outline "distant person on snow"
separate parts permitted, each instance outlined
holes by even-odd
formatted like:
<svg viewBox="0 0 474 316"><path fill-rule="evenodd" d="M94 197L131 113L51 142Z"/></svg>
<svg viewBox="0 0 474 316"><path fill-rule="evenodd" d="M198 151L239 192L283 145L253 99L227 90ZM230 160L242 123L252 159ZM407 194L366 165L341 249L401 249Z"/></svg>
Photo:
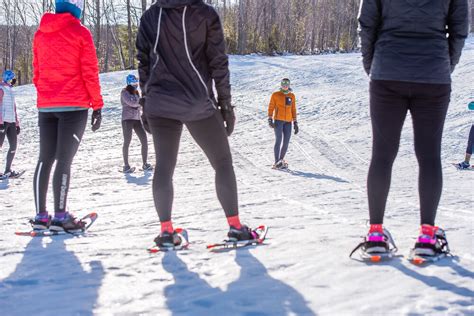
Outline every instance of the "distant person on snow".
<svg viewBox="0 0 474 316"><path fill-rule="evenodd" d="M1 174L0 172L0 179L13 178L18 177L20 173L11 170L12 163L17 149L17 137L20 133L20 127L17 112L14 94L12 89L16 82L16 80L14 72L10 70L5 70L2 75L2 81L0 84L0 148L2 148L6 136L9 143L9 148L6 161L5 173Z"/></svg>
<svg viewBox="0 0 474 316"><path fill-rule="evenodd" d="M388 235L383 228L384 214L391 181L392 165L399 149L400 136L407 112L410 112L413 123L415 151L419 167L419 179L420 219L421 229L413 251L413 255L432 256L443 255L446 251L447 241L443 230L435 225L435 218L442 190L442 173L440 156L442 133L451 93L451 74L459 61L465 40L468 34L468 0L444 1L445 0L404 1L363 0L358 18L364 69L370 77L370 110L373 138L372 156L367 181L370 222L370 227L364 247L367 253L388 252Z"/></svg>
<svg viewBox="0 0 474 316"><path fill-rule="evenodd" d="M468 142L466 150L465 159L457 165L458 169L462 169L462 170L471 168L470 161L474 147L474 124L472 124L471 127L469 135ZM474 110L474 101L470 102L468 106L469 110Z"/></svg>
<svg viewBox="0 0 474 316"><path fill-rule="evenodd" d="M157 160L153 182L153 192L155 204L161 223L161 233L154 239L158 247L173 247L181 244L181 239L173 227L171 219L173 199L173 175L176 164L183 124L206 155L215 171L215 178L217 195L226 215L230 227L228 238L236 240L246 240L258 238L254 232L240 222L239 216L236 181L228 139L234 129L235 119L234 111L231 105L231 90L229 79L228 58L225 52L225 45L223 31L219 17L214 8L206 4L201 0L158 0L142 15L136 43L138 51L140 86L144 97L141 101L144 105L144 124L153 136ZM213 91L213 81L217 92L217 103Z"/></svg>
<svg viewBox="0 0 474 316"><path fill-rule="evenodd" d="M37 90L38 123L40 136L39 156L33 183L37 216L32 223L34 229L49 229L53 231L73 231L82 229L86 225L67 212L67 198L71 177L71 164L78 149L86 127L89 107L93 109L91 126L93 131L99 130L101 122L101 110L103 102L100 90L98 61L91 32L80 21L83 4L83 0L56 0L56 14L46 12L42 17L39 28L35 34L33 46L33 82ZM56 165L53 177L54 207L54 216L52 220L46 208L46 199L51 169L56 160Z"/></svg>
<svg viewBox="0 0 474 316"><path fill-rule="evenodd" d="M135 169L130 167L128 158L129 154L129 148L132 137L132 132L135 131L140 141L141 145L142 163L143 161L142 170L153 170L151 164L147 163L148 147L148 142L145 130L142 125L140 110L141 107L139 103L140 95L138 89L138 80L136 76L131 74L126 77L127 86L121 91L122 117L122 127L124 140L123 147L123 158L124 160L123 173L131 173Z"/></svg>
<svg viewBox="0 0 474 316"><path fill-rule="evenodd" d="M284 169L288 167L287 163L284 159L288 148L291 136L292 124L294 127L295 136L299 131L297 120L296 101L295 95L292 92L290 85L290 80L287 78L283 78L281 82L280 90L272 94L268 109L268 122L270 127L274 129L275 135L274 156L275 162L272 169Z"/></svg>

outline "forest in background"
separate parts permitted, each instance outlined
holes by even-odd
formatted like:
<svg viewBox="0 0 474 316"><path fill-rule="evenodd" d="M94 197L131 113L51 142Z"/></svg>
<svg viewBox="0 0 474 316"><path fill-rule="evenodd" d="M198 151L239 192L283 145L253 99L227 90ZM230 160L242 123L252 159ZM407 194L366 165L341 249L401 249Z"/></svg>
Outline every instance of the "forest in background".
<svg viewBox="0 0 474 316"><path fill-rule="evenodd" d="M357 17L360 0L205 0L205 2L215 7L221 18L229 54L245 54L256 53L271 55L287 53L294 54L314 54L352 51L358 47L357 26ZM85 0L85 8L81 22L90 29L94 37L101 72L135 69L137 65L135 43L136 34L141 15L153 3L148 0ZM54 0L0 0L0 69L13 69L17 74L19 84L31 83L32 74L32 40L43 13L54 11ZM471 22L471 32L474 27Z"/></svg>

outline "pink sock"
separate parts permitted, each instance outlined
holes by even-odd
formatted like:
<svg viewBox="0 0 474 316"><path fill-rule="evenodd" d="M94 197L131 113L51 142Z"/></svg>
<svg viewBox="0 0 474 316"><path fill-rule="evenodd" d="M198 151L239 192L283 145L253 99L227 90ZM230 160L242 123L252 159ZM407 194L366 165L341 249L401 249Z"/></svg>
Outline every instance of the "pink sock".
<svg viewBox="0 0 474 316"><path fill-rule="evenodd" d="M174 231L172 224L172 222L171 221L167 221L165 222L161 222L161 230L162 234L164 232L173 233Z"/></svg>
<svg viewBox="0 0 474 316"><path fill-rule="evenodd" d="M230 217L227 217L227 219L229 226L231 226L237 229L240 229L242 226L238 215Z"/></svg>

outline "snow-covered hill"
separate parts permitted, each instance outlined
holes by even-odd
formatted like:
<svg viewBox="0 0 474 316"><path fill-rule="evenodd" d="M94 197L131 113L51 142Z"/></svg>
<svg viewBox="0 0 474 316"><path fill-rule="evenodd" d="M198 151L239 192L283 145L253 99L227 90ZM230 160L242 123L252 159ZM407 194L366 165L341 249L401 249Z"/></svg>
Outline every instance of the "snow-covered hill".
<svg viewBox="0 0 474 316"><path fill-rule="evenodd" d="M78 214L97 210L100 218L85 237L30 238L13 236L14 230L27 227L27 220L34 215L32 180L38 152L37 117L34 88L30 86L16 88L22 131L14 169L27 169L23 179L0 182L0 213L3 219L0 234L0 315L255 315L474 314L473 181L474 173L457 171L449 164L463 158L472 117L465 106L473 98L474 40L471 36L454 76L452 100L446 123L443 143L444 187L437 220L446 230L455 258L426 267L412 266L403 256L385 264L372 265L349 260L348 254L366 232L368 215L365 184L371 148L371 133L368 108L368 83L358 54L272 57L248 56L231 57L233 100L237 107L238 123L231 140L239 188L242 219L250 225L265 224L270 226L268 245L217 254L207 252L205 244L223 239L227 231L227 224L214 192L213 171L187 132L183 135L175 181L174 223L189 230L192 246L189 251L152 255L145 251L159 231L159 222L154 208L151 190L152 176L139 172L126 176L118 172L122 165L119 93L127 72L103 74L101 80L106 103L102 128L96 134L88 130L74 163L69 202L70 210ZM414 155L411 122L408 116L394 170L385 223L392 232L402 255L407 255L417 236L419 222L416 160ZM271 93L276 90L282 76L291 78L298 102L300 134L292 138L287 158L293 174L271 170L274 134L267 126L266 109ZM140 163L140 145L135 137L131 149L131 160L137 167ZM3 169L6 145L0 162ZM52 192L49 205L52 210Z"/></svg>

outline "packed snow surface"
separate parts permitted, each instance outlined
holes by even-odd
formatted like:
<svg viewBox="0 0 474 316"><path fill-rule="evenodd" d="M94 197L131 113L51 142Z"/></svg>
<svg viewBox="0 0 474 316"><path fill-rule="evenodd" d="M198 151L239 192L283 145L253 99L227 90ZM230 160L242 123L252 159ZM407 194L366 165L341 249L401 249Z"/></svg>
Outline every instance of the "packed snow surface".
<svg viewBox="0 0 474 316"><path fill-rule="evenodd" d="M221 253L210 253L204 246L224 239L228 226L215 194L213 170L187 131L183 135L175 177L174 225L188 229L192 244L188 251L149 255L146 250L160 231L152 197L152 174L141 172L140 145L135 136L131 148L131 162L138 170L130 175L122 175L122 142L120 94L127 72L103 74L101 80L105 104L102 128L95 134L88 129L75 159L68 206L78 216L97 211L100 217L84 237L31 238L14 236L15 231L28 229L28 219L35 215L32 178L38 154L38 132L35 88L31 86L15 87L22 126L14 169L27 171L21 179L0 182L0 208L2 219L0 234L0 315L251 315L474 314L473 182L474 172L459 172L450 164L463 159L473 113L467 110L467 103L473 100L474 40L471 36L453 78L453 92L445 127L442 152L444 187L436 223L446 230L454 257L425 267L414 266L405 259L418 234L419 216L417 185L418 169L413 147L413 132L408 114L394 168L385 221L399 247L400 256L387 263L367 264L348 259L349 253L367 232L368 211L366 193L366 179L371 152L371 130L368 106L368 80L363 71L359 54L269 57L253 56L231 56L233 99L238 117L236 128L230 139L238 182L241 219L252 226L267 224L270 228L266 245ZM287 157L292 173L272 170L274 133L267 125L267 106L271 93L277 90L282 77L290 77L297 99L300 133L292 138ZM1 168L8 148L7 142L2 149ZM155 159L150 135L150 162ZM52 193L50 189L48 208L52 211Z"/></svg>

